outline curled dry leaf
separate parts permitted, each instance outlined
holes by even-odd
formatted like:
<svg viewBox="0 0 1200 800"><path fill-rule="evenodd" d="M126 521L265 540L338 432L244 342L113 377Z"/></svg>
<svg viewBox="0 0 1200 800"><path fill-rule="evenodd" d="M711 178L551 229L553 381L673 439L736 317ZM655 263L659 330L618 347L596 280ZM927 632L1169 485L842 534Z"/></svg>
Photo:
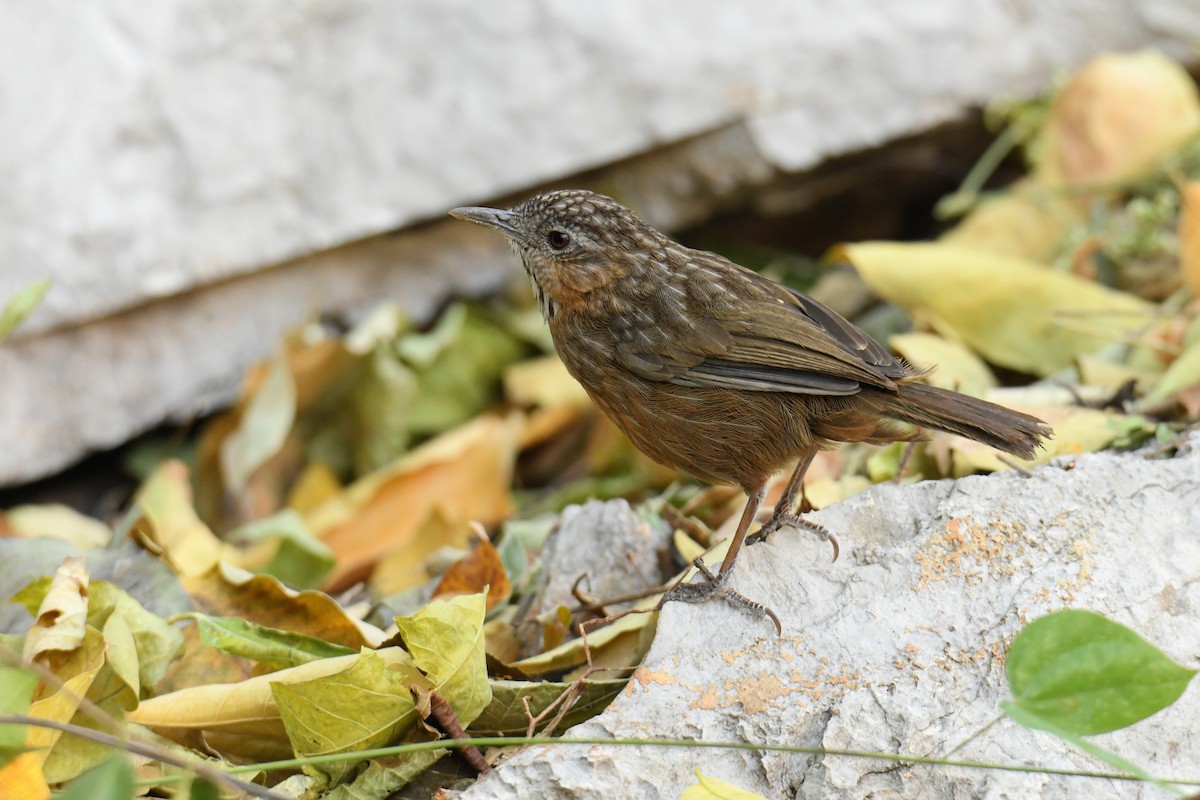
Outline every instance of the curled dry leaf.
<svg viewBox="0 0 1200 800"><path fill-rule="evenodd" d="M496 548L486 539L481 539L471 552L450 566L433 592L433 598L480 593L487 589L487 611L491 610L508 599L512 591L511 583Z"/></svg>

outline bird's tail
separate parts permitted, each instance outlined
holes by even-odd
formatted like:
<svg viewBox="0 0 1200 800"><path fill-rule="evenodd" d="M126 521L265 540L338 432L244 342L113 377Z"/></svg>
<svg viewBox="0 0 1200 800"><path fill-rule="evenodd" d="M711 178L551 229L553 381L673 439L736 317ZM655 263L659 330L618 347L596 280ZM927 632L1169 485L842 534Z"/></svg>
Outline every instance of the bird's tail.
<svg viewBox="0 0 1200 800"><path fill-rule="evenodd" d="M886 413L909 424L931 428L963 436L987 444L1005 452L1023 458L1032 458L1036 449L1053 431L1044 422L1032 416L963 394L918 383L902 384L897 395L890 395Z"/></svg>

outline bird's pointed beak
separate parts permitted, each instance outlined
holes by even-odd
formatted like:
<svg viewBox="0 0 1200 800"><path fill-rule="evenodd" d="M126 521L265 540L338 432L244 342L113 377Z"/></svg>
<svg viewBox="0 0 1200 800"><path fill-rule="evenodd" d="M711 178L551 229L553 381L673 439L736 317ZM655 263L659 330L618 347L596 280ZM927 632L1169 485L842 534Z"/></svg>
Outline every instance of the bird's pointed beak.
<svg viewBox="0 0 1200 800"><path fill-rule="evenodd" d="M449 214L456 218L496 228L510 238L517 238L521 234L515 224L515 215L512 211L482 207L460 207L449 210Z"/></svg>

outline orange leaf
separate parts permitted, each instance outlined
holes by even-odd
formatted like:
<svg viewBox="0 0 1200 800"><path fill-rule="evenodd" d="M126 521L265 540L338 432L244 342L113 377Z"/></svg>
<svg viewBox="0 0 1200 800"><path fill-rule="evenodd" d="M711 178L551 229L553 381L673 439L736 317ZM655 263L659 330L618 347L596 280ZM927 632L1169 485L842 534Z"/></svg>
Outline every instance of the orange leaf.
<svg viewBox="0 0 1200 800"><path fill-rule="evenodd" d="M0 800L49 800L51 794L42 771L40 760L36 754L27 752L19 755L0 769Z"/></svg>
<svg viewBox="0 0 1200 800"><path fill-rule="evenodd" d="M475 594L483 591L485 587L490 587L487 595L486 606L488 611L508 598L511 594L511 584L497 551L490 541L482 539L472 552L457 561L448 569L435 589L431 597L436 598L466 594Z"/></svg>
<svg viewBox="0 0 1200 800"><path fill-rule="evenodd" d="M1200 181L1193 181L1184 185L1181 190L1182 204L1179 226L1179 257L1183 280L1193 296L1200 297Z"/></svg>
<svg viewBox="0 0 1200 800"><path fill-rule="evenodd" d="M365 577L385 554L409 545L436 508L451 522L474 519L489 525L507 517L512 509L509 487L515 455L515 441L520 415L506 418L486 414L419 447L395 464L361 479L308 515L309 529L329 546L339 561L326 586L335 591Z"/></svg>

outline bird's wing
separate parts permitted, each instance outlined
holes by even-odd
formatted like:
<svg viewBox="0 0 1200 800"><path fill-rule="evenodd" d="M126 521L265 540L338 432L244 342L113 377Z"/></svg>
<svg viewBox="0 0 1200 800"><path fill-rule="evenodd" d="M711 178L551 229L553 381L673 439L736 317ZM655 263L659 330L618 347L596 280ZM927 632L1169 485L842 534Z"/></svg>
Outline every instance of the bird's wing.
<svg viewBox="0 0 1200 800"><path fill-rule="evenodd" d="M621 364L641 377L684 385L805 394L848 395L857 393L863 384L895 390L895 379L908 375L910 371L872 338L821 303L725 261L736 273L722 271L721 282L697 283L693 281L662 290L633 311L613 319L610 329L616 340L616 355ZM742 291L730 292L730 281Z"/></svg>

